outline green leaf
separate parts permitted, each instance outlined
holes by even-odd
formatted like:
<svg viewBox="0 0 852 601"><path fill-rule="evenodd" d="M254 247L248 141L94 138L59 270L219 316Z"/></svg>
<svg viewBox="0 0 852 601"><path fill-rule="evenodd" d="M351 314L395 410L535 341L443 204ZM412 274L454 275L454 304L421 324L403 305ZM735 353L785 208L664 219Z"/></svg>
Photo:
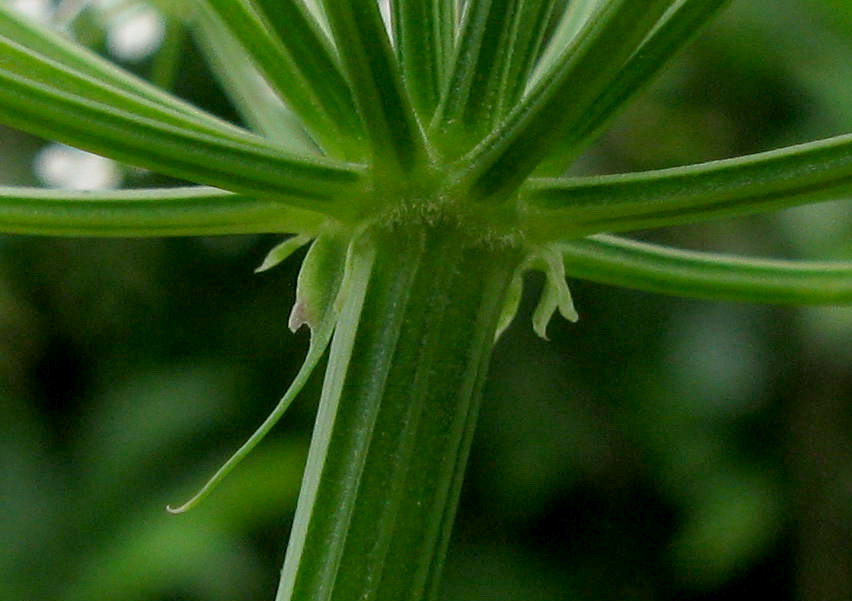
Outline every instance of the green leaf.
<svg viewBox="0 0 852 601"><path fill-rule="evenodd" d="M204 187L86 192L14 187L0 187L0 232L36 235L144 237L158 236L238 234L264 232L281 233L285 232L316 233L327 219L321 214L290 208L277 202L236 195L216 189Z"/></svg>
<svg viewBox="0 0 852 601"><path fill-rule="evenodd" d="M565 133L582 121L590 107L611 82L624 63L674 0L614 0L603 5L584 25L574 40L565 50L550 73L546 73L521 102L490 136L459 161L461 185L468 187L473 198L499 202L507 199L523 182L529 174Z"/></svg>
<svg viewBox="0 0 852 601"><path fill-rule="evenodd" d="M360 142L362 129L348 85L342 75L334 53L312 16L299 0L280 0L274 3L257 0L206 0L200 5L215 14L245 49L255 65L275 91L298 116L309 133L326 152L335 157L347 160L360 161L365 159L364 150Z"/></svg>
<svg viewBox="0 0 852 601"><path fill-rule="evenodd" d="M407 172L424 163L426 155L425 141L406 90L403 85L401 73L376 1L372 0L324 0L324 7L359 110L365 123L377 171L398 175Z"/></svg>
<svg viewBox="0 0 852 601"><path fill-rule="evenodd" d="M310 235L300 234L291 237L276 245L267 255L261 265L255 269L255 273L261 273L269 270L275 267L284 261L300 248L311 241Z"/></svg>
<svg viewBox="0 0 852 601"><path fill-rule="evenodd" d="M521 200L526 230L536 237L555 239L601 232L613 232L682 224L727 216L750 214L824 200L852 196L852 134L759 154L679 168L633 174L584 178L532 179L524 189Z"/></svg>
<svg viewBox="0 0 852 601"><path fill-rule="evenodd" d="M306 132L297 118L276 95L230 32L221 22L207 11L198 11L193 22L193 33L198 44L209 64L211 71L217 78L237 110L243 118L251 127L287 150L306 155L319 155L319 149Z"/></svg>
<svg viewBox="0 0 852 601"><path fill-rule="evenodd" d="M216 186L236 192L277 200L281 203L343 216L353 209L340 203L331 201L344 194L348 197L355 193L361 176L359 167L326 160L310 159L217 137L135 114L84 96L68 93L53 86L0 70L0 122L46 138L52 139L122 161L183 179Z"/></svg>
<svg viewBox="0 0 852 601"><path fill-rule="evenodd" d="M337 322L336 298L340 291L349 239L337 232L326 232L317 238L306 257L299 276L296 301L290 320L291 329L295 331L303 323L308 323L311 328L311 342L305 361L285 394L267 418L249 438L190 500L178 507L166 507L170 513L178 514L191 510L203 501L242 460L257 446L281 418L303 388L324 354Z"/></svg>
<svg viewBox="0 0 852 601"><path fill-rule="evenodd" d="M731 0L685 0L666 15L626 63L612 82L594 103L581 122L565 134L549 157L535 170L538 175L561 175L587 144L598 136L614 117L651 83L654 79L699 32L706 24L728 4Z"/></svg>
<svg viewBox="0 0 852 601"><path fill-rule="evenodd" d="M7 69L14 53L19 55L25 50L29 52L30 62L23 65L23 75L33 78L33 71L51 68L53 75L64 77L66 82L73 79L84 80L90 85L114 94L119 91L124 92L122 96L124 102L133 101L134 105L145 104L144 101L184 115L187 121L204 125L221 135L246 140L246 131L209 114L173 96L118 67L85 48L47 29L34 24L0 2L0 39L6 44L2 51L2 68Z"/></svg>
<svg viewBox="0 0 852 601"><path fill-rule="evenodd" d="M570 275L602 283L666 294L707 299L786 305L824 305L852 303L852 262L808 262L744 258L719 254L680 250L608 236L601 235L583 239L560 242L558 246L564 257L566 270Z"/></svg>

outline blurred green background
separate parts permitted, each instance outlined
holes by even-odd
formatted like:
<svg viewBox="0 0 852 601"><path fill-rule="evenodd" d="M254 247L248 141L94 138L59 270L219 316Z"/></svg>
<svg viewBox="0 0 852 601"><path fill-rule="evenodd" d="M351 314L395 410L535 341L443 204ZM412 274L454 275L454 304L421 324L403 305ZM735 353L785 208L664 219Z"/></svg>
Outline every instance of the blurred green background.
<svg viewBox="0 0 852 601"><path fill-rule="evenodd" d="M779 601L848 601L852 594L852 309L787 309L676 299L571 281L580 323L553 322L550 343L535 338L528 321L541 281L531 278L519 317L497 346L446 572L447 601L704 601L769 598ZM260 276L251 272L277 239L269 236L197 239L93 240L0 236L0 601L271 601L291 522L320 384L315 378L277 429L204 505L187 515L169 516L163 506L185 500L254 429L281 395L305 354L307 335L286 330L298 259ZM665 167L738 155L852 131L852 4L847 0L738 0L615 125L575 168L578 173L605 173ZM767 216L634 235L691 248L784 257L852 259L852 209L839 201ZM182 45L177 92L222 115L234 116L188 38ZM0 133L0 182L34 185L33 159L46 142L4 128ZM129 186L169 183L130 171ZM87 36L96 47L105 43L90 22ZM127 64L143 74L154 67L151 60Z"/></svg>

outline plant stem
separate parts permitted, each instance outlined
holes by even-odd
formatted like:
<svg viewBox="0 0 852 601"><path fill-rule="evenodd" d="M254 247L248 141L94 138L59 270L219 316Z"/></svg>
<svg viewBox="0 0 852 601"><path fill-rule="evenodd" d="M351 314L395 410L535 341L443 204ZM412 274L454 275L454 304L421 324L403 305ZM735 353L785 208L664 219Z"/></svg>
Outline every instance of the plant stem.
<svg viewBox="0 0 852 601"><path fill-rule="evenodd" d="M435 599L479 406L480 392L509 280L521 256L515 249L471 241L467 235L445 225L372 231L353 253L348 286L334 340L317 422L277 601L417 601Z"/></svg>

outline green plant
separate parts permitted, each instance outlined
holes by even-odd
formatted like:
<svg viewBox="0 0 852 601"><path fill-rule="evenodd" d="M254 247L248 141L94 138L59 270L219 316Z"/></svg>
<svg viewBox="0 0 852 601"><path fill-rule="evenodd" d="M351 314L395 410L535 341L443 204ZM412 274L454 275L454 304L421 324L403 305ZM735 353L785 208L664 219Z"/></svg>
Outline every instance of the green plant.
<svg viewBox="0 0 852 601"><path fill-rule="evenodd" d="M280 599L433 598L477 410L478 393L493 339L514 313L523 271L539 268L549 280L533 320L542 336L553 311L574 317L564 274L669 293L772 303L847 303L852 297L852 266L747 260L664 249L600 234L755 212L842 196L852 171L852 140L847 136L741 159L645 174L591 178L559 177L581 149L724 2L682 1L549 2L496 0L469 3L465 19L455 19L455 2L394 2L394 45L388 41L374 0L313 3L254 1L201 4L195 22L259 136L219 121L125 74L50 33L27 25L3 8L0 118L13 126L177 177L218 187L97 193L3 188L0 223L7 232L74 235L179 235L262 232L297 233L272 254L267 268L298 246L312 240L290 326L311 325L313 344L303 371L271 420L278 417L334 337L311 457L279 595ZM255 68L265 76L277 99L257 87Z"/></svg>

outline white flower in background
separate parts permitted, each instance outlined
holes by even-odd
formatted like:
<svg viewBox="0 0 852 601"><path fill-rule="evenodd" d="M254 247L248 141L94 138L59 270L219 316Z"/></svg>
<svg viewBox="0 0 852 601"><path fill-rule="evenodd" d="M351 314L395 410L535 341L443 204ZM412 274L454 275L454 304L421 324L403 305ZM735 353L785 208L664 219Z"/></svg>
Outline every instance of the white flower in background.
<svg viewBox="0 0 852 601"><path fill-rule="evenodd" d="M73 22L86 10L92 10L104 30L107 50L113 57L124 61L135 62L147 59L161 47L165 36L166 23L160 12L150 2L121 0L63 0L56 5L50 0L6 0L12 8L41 23L50 24L73 35ZM94 190L119 187L123 179L122 168L115 162L100 156L59 144L51 144L44 147L34 158L34 171L43 184L50 187L81 190Z"/></svg>
<svg viewBox="0 0 852 601"><path fill-rule="evenodd" d="M134 62L144 60L159 49L163 42L165 35L166 27L164 17L152 6L145 3L139 3L118 13L106 24L107 32L107 48L112 55L121 60Z"/></svg>
<svg viewBox="0 0 852 601"><path fill-rule="evenodd" d="M78 190L98 190L116 188L122 183L123 173L119 166L112 160L84 151L71 147L59 144L51 144L44 147L35 157L34 166L35 172L44 185L51 187Z"/></svg>
<svg viewBox="0 0 852 601"><path fill-rule="evenodd" d="M46 23L51 20L53 13L53 8L51 0L11 0L10 5L14 9L41 23Z"/></svg>
<svg viewBox="0 0 852 601"><path fill-rule="evenodd" d="M160 48L164 40L166 28L165 19L153 4L140 0L136 1L120 0L63 0L54 7L52 0L8 0L12 7L31 18L43 23L51 23L58 28L73 31L71 24L85 9L94 11L106 34L106 45L110 54L120 60L134 62L145 60Z"/></svg>

